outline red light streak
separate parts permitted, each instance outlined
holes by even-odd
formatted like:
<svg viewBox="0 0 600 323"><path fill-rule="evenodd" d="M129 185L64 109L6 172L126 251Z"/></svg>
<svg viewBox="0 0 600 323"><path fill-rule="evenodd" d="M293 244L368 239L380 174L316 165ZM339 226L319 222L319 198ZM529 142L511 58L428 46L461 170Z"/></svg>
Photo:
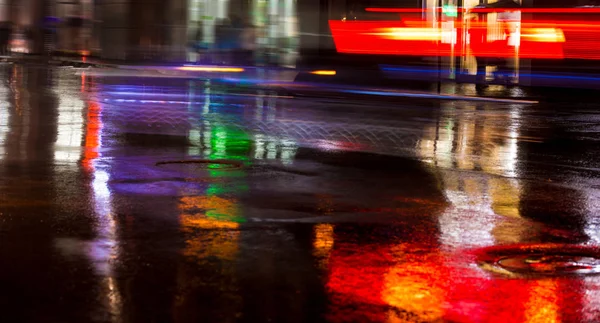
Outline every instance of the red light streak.
<svg viewBox="0 0 600 323"><path fill-rule="evenodd" d="M578 13L576 14L589 13L600 13L600 8L517 8L513 9L499 8L477 8L471 10L471 12L484 13L504 11L511 11L513 12L518 11L522 13L542 13L563 14Z"/></svg>
<svg viewBox="0 0 600 323"><path fill-rule="evenodd" d="M471 48L473 43L468 46L457 44L453 49L451 44L441 42L444 33L456 32L457 40L468 41L459 35L467 28L461 22L455 21L455 30L445 30L433 27L425 21L345 21L331 20L330 25L337 51L343 53L383 55L432 56L462 56L471 55ZM521 32L519 52L519 58L546 59L561 59L566 58L600 60L600 40L597 36L600 32L600 19L594 20L529 19L521 21ZM515 53L515 47L509 46L502 42L486 43L485 48L479 48L478 56L487 57L513 57ZM469 35L479 27L470 27Z"/></svg>
<svg viewBox="0 0 600 323"><path fill-rule="evenodd" d="M457 8L458 11L484 13L504 11L507 12L513 12L518 11L522 13L542 13L565 14L574 13L578 14L587 13L600 13L600 8L473 8L469 9L461 8ZM422 13L438 11L443 11L443 8L431 9L405 8L366 8L365 12L384 13Z"/></svg>
<svg viewBox="0 0 600 323"><path fill-rule="evenodd" d="M430 11L434 11L432 10L421 9L415 8L365 8L366 13L367 12L388 13L420 13ZM441 8L438 10L441 11Z"/></svg>

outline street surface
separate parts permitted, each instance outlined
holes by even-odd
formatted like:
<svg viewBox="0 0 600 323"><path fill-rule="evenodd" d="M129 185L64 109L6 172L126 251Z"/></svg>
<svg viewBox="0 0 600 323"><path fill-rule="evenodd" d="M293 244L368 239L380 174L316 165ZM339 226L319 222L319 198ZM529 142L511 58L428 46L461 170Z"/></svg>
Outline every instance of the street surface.
<svg viewBox="0 0 600 323"><path fill-rule="evenodd" d="M343 94L321 98L297 97L271 87L265 89L200 79L100 76L81 69L9 64L0 67L0 201L0 311L3 322L159 322L600 322L600 206L600 105L579 102L538 104L403 98L392 100L346 100Z"/></svg>

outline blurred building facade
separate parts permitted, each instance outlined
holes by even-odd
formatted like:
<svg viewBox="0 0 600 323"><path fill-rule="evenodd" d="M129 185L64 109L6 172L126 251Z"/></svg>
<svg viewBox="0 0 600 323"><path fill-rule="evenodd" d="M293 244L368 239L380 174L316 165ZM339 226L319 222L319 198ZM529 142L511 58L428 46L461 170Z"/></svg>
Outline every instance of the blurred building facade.
<svg viewBox="0 0 600 323"><path fill-rule="evenodd" d="M220 22L236 18L256 28L256 46L283 54L320 51L333 48L328 25L329 19L349 19L366 7L404 7L430 9L437 6L448 7L472 7L481 3L493 3L498 0L401 0L397 1L379 0L173 0L166 1L155 0L0 0L0 22L13 22L15 31L23 33L28 32L27 38L31 40L30 52L38 52L44 49L39 43L44 39L41 29L51 23L56 35L54 48L62 51L89 52L106 59L157 59L171 61L195 60L190 43L201 43L209 48L217 38L215 28ZM516 0L525 7L558 7L567 5L557 0ZM569 1L568 6L586 5L590 0ZM452 20L446 20L444 26L452 29ZM436 22L438 18L432 17L431 21Z"/></svg>
<svg viewBox="0 0 600 323"><path fill-rule="evenodd" d="M113 0L0 0L0 22L12 22L13 32L21 34L31 42L27 51L34 53L43 49L38 43L43 41L43 29L50 25L57 35L53 45L56 50L84 54L91 53L103 58L112 59L158 59L170 61L190 60L191 43L200 42L210 45L215 42L215 26L221 21L235 19L254 26L258 29L256 42L275 48L291 48L298 45L294 39L296 31L296 0Z"/></svg>

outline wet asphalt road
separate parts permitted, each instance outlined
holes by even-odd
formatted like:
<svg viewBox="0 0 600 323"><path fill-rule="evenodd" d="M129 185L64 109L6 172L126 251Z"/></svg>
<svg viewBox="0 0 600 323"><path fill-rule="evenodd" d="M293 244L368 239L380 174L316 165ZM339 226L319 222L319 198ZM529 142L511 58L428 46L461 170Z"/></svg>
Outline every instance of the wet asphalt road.
<svg viewBox="0 0 600 323"><path fill-rule="evenodd" d="M212 81L88 76L73 69L9 65L0 67L0 186L0 311L3 322L513 322L600 322L600 251L600 201L600 106L580 103L531 105L485 102L402 100L391 103L290 97L276 91L241 88Z"/></svg>

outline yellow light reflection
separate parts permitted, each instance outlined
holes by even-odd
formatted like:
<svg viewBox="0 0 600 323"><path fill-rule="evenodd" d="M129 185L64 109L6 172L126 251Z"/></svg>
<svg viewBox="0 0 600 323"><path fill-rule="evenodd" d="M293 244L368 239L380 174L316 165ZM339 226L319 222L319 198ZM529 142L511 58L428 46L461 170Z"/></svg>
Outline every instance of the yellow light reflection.
<svg viewBox="0 0 600 323"><path fill-rule="evenodd" d="M492 107L482 103L476 104L458 105L448 102L439 121L424 130L424 136L417 145L418 153L425 162L435 165L443 183L446 197L452 205L440 218L442 236L445 243L456 244L485 244L492 243L492 237L499 241L509 237L512 241L520 239L515 235L506 235L504 230L492 229L502 221L491 215L501 215L514 218L520 218L520 208L521 185L517 177L519 173L518 165L520 133L520 106L512 106L509 112L499 112ZM456 170L474 172L477 176L459 176ZM465 214L473 214L473 222L464 223ZM495 235L502 232L502 236Z"/></svg>
<svg viewBox="0 0 600 323"><path fill-rule="evenodd" d="M238 252L239 224L228 220L239 214L238 206L235 200L214 196L194 196L180 198L181 223L185 231L189 233L184 252L185 256L193 257L199 259L205 259L210 256L225 260L234 260ZM200 236L193 233L198 229L213 230ZM206 216L210 212L214 212L217 216Z"/></svg>
<svg viewBox="0 0 600 323"><path fill-rule="evenodd" d="M514 179L494 178L490 180L490 192L492 203L491 207L494 212L500 215L517 218L520 217L520 212L519 208L520 202L520 187L518 182Z"/></svg>
<svg viewBox="0 0 600 323"><path fill-rule="evenodd" d="M333 237L334 230L334 226L331 224L317 224L314 228L314 233L315 237L313 243L314 250L316 255L321 256L328 256L334 244L334 235Z"/></svg>
<svg viewBox="0 0 600 323"><path fill-rule="evenodd" d="M318 224L314 226L313 254L318 261L319 265L322 269L326 269L329 263L329 258L334 245L334 225L328 224L322 223L324 224Z"/></svg>
<svg viewBox="0 0 600 323"><path fill-rule="evenodd" d="M187 239L183 255L203 261L210 257L215 257L222 260L227 260L231 261L235 260L238 252L238 247L239 231L215 231L204 233L202 238L198 237ZM215 220L209 220L204 223L207 224L212 221L213 222L220 222Z"/></svg>
<svg viewBox="0 0 600 323"><path fill-rule="evenodd" d="M540 280L531 282L532 286L530 290L530 296L526 305L525 320L526 323L556 323L561 322L557 294L557 282L553 280Z"/></svg>
<svg viewBox="0 0 600 323"><path fill-rule="evenodd" d="M225 221L209 218L204 217L197 215L190 215L186 216L182 222L183 225L190 227L205 229L239 229L239 223Z"/></svg>
<svg viewBox="0 0 600 323"><path fill-rule="evenodd" d="M223 316L221 322L233 322L230 318L239 312L242 302L241 297L235 293L239 288L236 279L237 272L236 261L239 250L239 240L240 236L239 223L229 221L240 213L236 200L215 196L191 196L179 198L180 221L185 240L185 246L181 252L188 262L179 264L177 279L178 290L174 305L175 321L180 322L187 321L187 317L183 319L182 313L187 313L194 310L197 306L196 297L192 296L199 290L231 291L228 298L228 306L232 315ZM188 264L194 268L199 265L214 268L208 277L199 277L190 276Z"/></svg>
<svg viewBox="0 0 600 323"><path fill-rule="evenodd" d="M181 67L176 68L181 71L202 72L216 72L235 73L239 73L244 71L245 69L244 68L234 67L223 67L203 66L185 66Z"/></svg>
<svg viewBox="0 0 600 323"><path fill-rule="evenodd" d="M401 263L391 268L384 277L384 288L382 292L382 300L399 311L391 310L388 314L388 322L436 322L442 319L444 312L442 305L446 297L444 282L442 275L442 271L439 265L440 261L436 254L429 253L417 259L398 259ZM403 245L395 247L397 255L404 255L403 251L408 247Z"/></svg>
<svg viewBox="0 0 600 323"><path fill-rule="evenodd" d="M185 197L182 197L180 201L180 209L183 211L187 211L195 209L212 210L218 210L218 213L228 215L234 216L237 212L237 202L234 200L216 196L189 196Z"/></svg>

